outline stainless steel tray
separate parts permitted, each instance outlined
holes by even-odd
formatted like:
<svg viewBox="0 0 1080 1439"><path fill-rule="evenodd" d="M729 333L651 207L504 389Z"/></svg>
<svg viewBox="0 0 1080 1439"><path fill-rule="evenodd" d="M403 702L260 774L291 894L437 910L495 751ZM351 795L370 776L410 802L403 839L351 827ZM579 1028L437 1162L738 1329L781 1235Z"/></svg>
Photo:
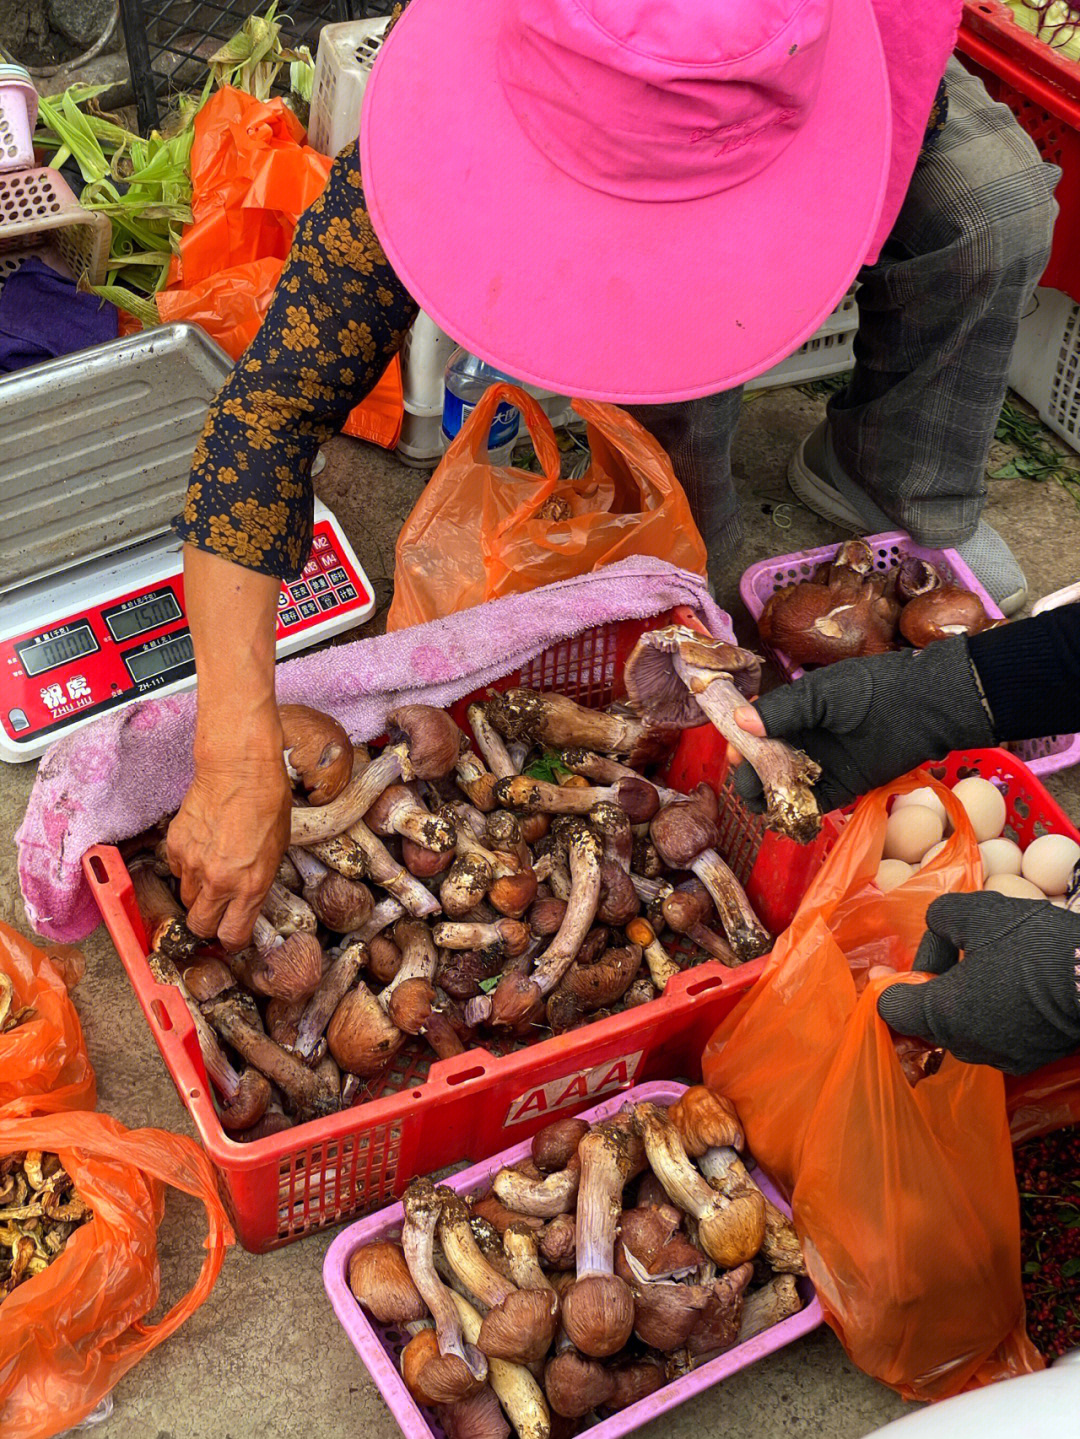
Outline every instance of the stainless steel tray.
<svg viewBox="0 0 1080 1439"><path fill-rule="evenodd" d="M193 451L210 401L231 369L229 357L198 327L174 323L0 378L0 591L134 543L166 529L182 503Z"/></svg>

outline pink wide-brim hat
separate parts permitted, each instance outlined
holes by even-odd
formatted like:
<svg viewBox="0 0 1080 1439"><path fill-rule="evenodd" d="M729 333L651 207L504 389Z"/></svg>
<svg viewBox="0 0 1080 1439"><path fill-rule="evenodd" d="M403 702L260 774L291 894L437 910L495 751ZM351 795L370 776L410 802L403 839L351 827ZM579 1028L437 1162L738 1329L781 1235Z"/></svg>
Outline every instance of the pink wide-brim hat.
<svg viewBox="0 0 1080 1439"><path fill-rule="evenodd" d="M361 168L369 214L392 267L416 301L457 342L506 373L555 392L625 404L686 400L727 389L763 373L810 337L849 289L878 227L890 162L890 103L885 59L870 0L467 0L413 0L381 48L366 91L360 133Z"/></svg>

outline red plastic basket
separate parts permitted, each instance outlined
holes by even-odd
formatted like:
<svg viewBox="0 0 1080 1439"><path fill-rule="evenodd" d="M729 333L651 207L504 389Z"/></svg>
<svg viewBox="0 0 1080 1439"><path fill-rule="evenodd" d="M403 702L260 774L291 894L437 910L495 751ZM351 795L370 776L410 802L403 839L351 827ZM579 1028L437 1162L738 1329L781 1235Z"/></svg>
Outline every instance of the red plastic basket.
<svg viewBox="0 0 1080 1439"><path fill-rule="evenodd" d="M249 1251L262 1252L378 1207L399 1195L411 1178L469 1158L479 1160L533 1134L556 1113L574 1113L619 1090L652 1079L699 1078L701 1051L711 1032L753 980L761 963L730 970L710 961L672 979L664 995L649 1004L504 1055L478 1048L448 1061L430 1062L425 1046L405 1047L388 1072L369 1085L366 1103L251 1144L235 1143L220 1126L187 1009L175 988L157 985L146 961L146 941L126 868L116 848L96 847L83 860L87 878L161 1053L214 1165L240 1241ZM776 934L789 923L810 879L820 866L834 830L828 828L815 845L801 847L769 832L741 807L725 778L724 745L715 729L685 731L666 777L672 786L687 791L704 778L719 790L721 801L721 851L744 884L763 922ZM596 707L619 697L623 663L638 637L648 628L691 616L682 612L648 621L629 621L585 632L538 657L527 669L500 682L559 690ZM464 712L473 695L453 708L456 720L467 727Z"/></svg>
<svg viewBox="0 0 1080 1439"><path fill-rule="evenodd" d="M1080 303L1080 64L1058 54L1049 45L1017 24L1009 8L995 0L966 0L957 46L963 65L982 79L991 98L1008 106L1035 143L1043 159L1061 167L1063 172L1056 194L1060 210L1056 226L1052 254L1041 283L1063 291Z"/></svg>

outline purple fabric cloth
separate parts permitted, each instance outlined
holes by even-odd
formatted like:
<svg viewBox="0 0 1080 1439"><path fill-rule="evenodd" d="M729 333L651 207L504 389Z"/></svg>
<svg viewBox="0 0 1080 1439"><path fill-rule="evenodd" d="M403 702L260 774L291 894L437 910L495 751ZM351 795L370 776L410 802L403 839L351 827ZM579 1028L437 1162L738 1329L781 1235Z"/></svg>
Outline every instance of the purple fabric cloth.
<svg viewBox="0 0 1080 1439"><path fill-rule="evenodd" d="M444 707L472 691L516 671L550 647L589 629L627 619L647 619L681 605L692 608L711 632L734 639L729 617L711 599L700 577L652 558L633 557L604 569L524 595L511 596L410 629L314 652L280 665L276 676L280 702L302 702L332 713L359 743L381 735L387 712L402 703L421 702ZM17 834L20 882L28 916L36 931L55 940L77 941L93 930L100 918L80 864L88 847L132 837L177 809L191 781L195 695L186 693L123 707L54 745L42 758L24 820Z"/></svg>
<svg viewBox="0 0 1080 1439"><path fill-rule="evenodd" d="M75 284L36 257L30 257L8 277L0 290L0 373L13 372L32 365L115 339L118 333L118 312L114 306L92 294L79 293Z"/></svg>

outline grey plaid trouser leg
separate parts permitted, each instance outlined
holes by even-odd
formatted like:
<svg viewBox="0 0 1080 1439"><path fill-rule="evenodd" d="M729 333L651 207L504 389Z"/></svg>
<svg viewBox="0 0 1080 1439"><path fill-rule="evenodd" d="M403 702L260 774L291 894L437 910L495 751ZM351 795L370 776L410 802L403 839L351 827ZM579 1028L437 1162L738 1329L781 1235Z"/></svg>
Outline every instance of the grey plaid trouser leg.
<svg viewBox="0 0 1080 1439"><path fill-rule="evenodd" d="M985 460L1005 391L1007 369L1020 318L1048 259L1056 208L1052 196L1059 172L1040 161L1037 150L1006 107L991 102L983 86L954 60L947 69L949 104L946 126L920 159L900 216L880 260L861 273L856 364L850 386L829 404L830 430L840 462L851 478L920 542L935 546L963 542L974 530L985 500ZM732 391L685 404L631 407L633 413L668 451L714 562L730 559L741 535L729 457L742 391Z"/></svg>

